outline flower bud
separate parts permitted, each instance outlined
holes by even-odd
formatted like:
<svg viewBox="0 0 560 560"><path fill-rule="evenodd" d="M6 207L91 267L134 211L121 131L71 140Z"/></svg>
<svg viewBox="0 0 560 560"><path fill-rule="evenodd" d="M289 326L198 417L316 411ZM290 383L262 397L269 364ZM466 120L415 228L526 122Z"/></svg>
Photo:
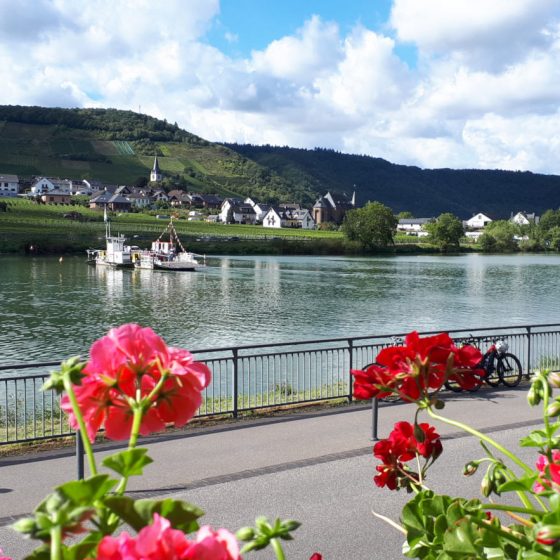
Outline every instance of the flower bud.
<svg viewBox="0 0 560 560"><path fill-rule="evenodd" d="M549 373L547 378L549 383L551 387L556 388L560 388L560 372L558 371L553 371Z"/></svg>
<svg viewBox="0 0 560 560"><path fill-rule="evenodd" d="M487 475L482 479L481 486L481 492L483 496L487 497L492 493L493 487L494 486L492 481L488 475Z"/></svg>
<svg viewBox="0 0 560 560"><path fill-rule="evenodd" d="M537 531L536 536L536 541L540 543L540 544L552 546L556 544L560 541L560 525L547 525L542 527Z"/></svg>
<svg viewBox="0 0 560 560"><path fill-rule="evenodd" d="M288 531L290 532L295 530L301 526L301 523L295 520L285 520L282 522L282 526L283 530Z"/></svg>
<svg viewBox="0 0 560 560"><path fill-rule="evenodd" d="M445 402L442 400L438 400L440 399L436 400L434 404L434 408L437 410L440 410L444 408L445 406Z"/></svg>
<svg viewBox="0 0 560 560"><path fill-rule="evenodd" d="M530 406L536 406L541 402L542 398L542 392L540 387L535 383L533 383L530 388L527 395L527 401Z"/></svg>
<svg viewBox="0 0 560 560"><path fill-rule="evenodd" d="M23 518L13 523L12 528L16 531L26 534L31 534L36 530L37 526L36 522L34 518Z"/></svg>
<svg viewBox="0 0 560 560"><path fill-rule="evenodd" d="M474 474L475 474L478 469L480 462L478 461L471 461L465 465L463 469L463 475L466 476L470 476Z"/></svg>
<svg viewBox="0 0 560 560"><path fill-rule="evenodd" d="M239 540L244 542L249 541L253 539L255 535L255 530L251 527L243 527L236 532L236 538Z"/></svg>
<svg viewBox="0 0 560 560"><path fill-rule="evenodd" d="M546 415L550 418L560 415L560 401L556 400L550 404L547 408L546 411Z"/></svg>

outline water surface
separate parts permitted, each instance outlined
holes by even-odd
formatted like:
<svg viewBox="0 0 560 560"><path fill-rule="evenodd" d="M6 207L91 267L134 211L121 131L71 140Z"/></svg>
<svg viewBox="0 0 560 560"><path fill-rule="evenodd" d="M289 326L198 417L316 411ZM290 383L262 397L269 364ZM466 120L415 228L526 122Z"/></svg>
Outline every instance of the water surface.
<svg viewBox="0 0 560 560"><path fill-rule="evenodd" d="M560 322L560 255L523 255L505 256L471 254L459 256L411 256L368 258L322 257L220 257L209 259L207 271L193 273L123 270L87 266L83 257L64 257L63 261L50 257L0 257L0 363L57 359L86 352L93 340L106 332L108 328L127 322L135 322L152 327L170 343L192 349L322 338L368 335L417 330L436 330Z"/></svg>

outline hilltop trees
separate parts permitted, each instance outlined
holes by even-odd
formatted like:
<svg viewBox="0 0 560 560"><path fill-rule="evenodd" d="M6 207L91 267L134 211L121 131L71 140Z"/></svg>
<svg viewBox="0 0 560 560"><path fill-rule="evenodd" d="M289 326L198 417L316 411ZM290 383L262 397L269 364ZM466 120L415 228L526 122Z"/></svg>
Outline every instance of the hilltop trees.
<svg viewBox="0 0 560 560"><path fill-rule="evenodd" d="M369 202L363 207L348 211L345 216L341 229L345 235L349 240L358 242L366 250L378 247L383 247L393 243L393 237L398 222L391 209L379 202Z"/></svg>

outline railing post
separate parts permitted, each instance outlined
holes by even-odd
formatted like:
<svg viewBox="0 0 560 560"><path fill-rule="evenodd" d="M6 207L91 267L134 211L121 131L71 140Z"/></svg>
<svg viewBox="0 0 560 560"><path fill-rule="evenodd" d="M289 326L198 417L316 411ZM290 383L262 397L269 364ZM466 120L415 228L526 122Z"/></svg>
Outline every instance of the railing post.
<svg viewBox="0 0 560 560"><path fill-rule="evenodd" d="M378 441L378 398L372 398L372 441Z"/></svg>
<svg viewBox="0 0 560 560"><path fill-rule="evenodd" d="M239 388L238 387L238 349L236 348L232 349L233 356L233 408L232 413L234 418L238 418L238 392Z"/></svg>
<svg viewBox="0 0 560 560"><path fill-rule="evenodd" d="M77 476L78 480L84 480L84 455L85 451L84 450L82 438L79 430L77 430L75 435L76 439L76 454L77 472Z"/></svg>
<svg viewBox="0 0 560 560"><path fill-rule="evenodd" d="M527 351L527 367L526 371L525 378L528 379L530 378L531 358L531 342L532 338L531 333L531 328L529 325L527 328L526 326L528 340Z"/></svg>
<svg viewBox="0 0 560 560"><path fill-rule="evenodd" d="M353 369L353 339L348 339L349 351L349 372ZM351 403L353 399L353 382L352 375L349 373L349 383L348 398L348 402Z"/></svg>

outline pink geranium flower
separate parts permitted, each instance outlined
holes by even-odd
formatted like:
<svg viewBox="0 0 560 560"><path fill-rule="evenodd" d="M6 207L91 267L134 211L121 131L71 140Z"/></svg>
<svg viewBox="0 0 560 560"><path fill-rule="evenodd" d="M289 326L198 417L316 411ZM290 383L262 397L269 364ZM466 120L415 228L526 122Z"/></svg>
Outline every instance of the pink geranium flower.
<svg viewBox="0 0 560 560"><path fill-rule="evenodd" d="M171 528L170 522L156 513L152 524L142 529L135 538L124 532L117 537L107 536L103 538L98 547L97 560L241 560L236 539L230 532L224 529L213 530L208 526L201 527L197 533L194 541L188 539L182 531Z"/></svg>
<svg viewBox="0 0 560 560"><path fill-rule="evenodd" d="M149 328L143 328L135 324L126 324L110 330L108 334L95 342L91 347L90 358L83 371L86 377L74 389L78 403L86 424L89 439L93 442L99 429L104 425L108 439L122 440L129 437L133 418L131 402L148 397L157 385L164 373L168 376L158 393L151 398L151 404L143 415L140 433L144 435L164 429L167 423L172 423L179 428L194 416L202 401L201 391L210 383L211 375L207 366L195 361L191 353L186 350L167 346L164 341ZM78 428L68 396L62 398L62 408L68 413L71 427Z"/></svg>
<svg viewBox="0 0 560 560"><path fill-rule="evenodd" d="M553 484L558 489L560 489L560 450L552 450L552 464L549 461L546 455L539 455L536 465L539 475L535 483L533 488L536 493L540 493L550 489Z"/></svg>

